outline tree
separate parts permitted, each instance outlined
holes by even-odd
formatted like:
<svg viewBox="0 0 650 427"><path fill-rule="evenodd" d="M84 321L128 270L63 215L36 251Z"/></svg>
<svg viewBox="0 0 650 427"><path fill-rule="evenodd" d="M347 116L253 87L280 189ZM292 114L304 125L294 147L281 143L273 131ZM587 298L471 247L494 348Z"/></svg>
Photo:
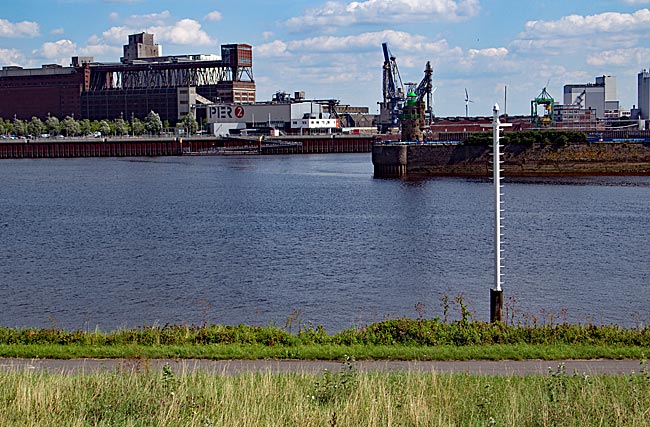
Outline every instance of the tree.
<svg viewBox="0 0 650 427"><path fill-rule="evenodd" d="M80 121L79 120L80 130L80 134L83 135L88 135L92 133L91 123L88 119L84 119Z"/></svg>
<svg viewBox="0 0 650 427"><path fill-rule="evenodd" d="M58 135L60 131L60 124L59 119L53 116L49 116L45 123L47 127L48 131L50 135Z"/></svg>
<svg viewBox="0 0 650 427"><path fill-rule="evenodd" d="M196 133L198 129L198 124L194 115L192 111L184 116L182 121L179 124L182 128L186 129L188 135L190 135Z"/></svg>
<svg viewBox="0 0 650 427"><path fill-rule="evenodd" d="M73 118L69 116L65 116L67 117L61 122L61 129L65 132L66 136L73 136L77 135L81 132L81 128L78 122Z"/></svg>
<svg viewBox="0 0 650 427"><path fill-rule="evenodd" d="M162 122L159 115L153 111L150 111L145 120L145 127L147 131L152 134L159 135L163 127Z"/></svg>
<svg viewBox="0 0 650 427"><path fill-rule="evenodd" d="M27 135L27 128L26 123L19 119L14 119L13 124L13 131L16 136L23 136Z"/></svg>
<svg viewBox="0 0 650 427"><path fill-rule="evenodd" d="M47 129L46 125L37 117L32 117L32 118L28 125L28 131L30 135L39 136L42 134L46 133L46 129Z"/></svg>
<svg viewBox="0 0 650 427"><path fill-rule="evenodd" d="M107 120L100 120L99 123L98 131L101 132L102 136L106 136L110 135L111 131L111 129L110 125Z"/></svg>
<svg viewBox="0 0 650 427"><path fill-rule="evenodd" d="M134 134L137 135L142 135L145 131L145 124L140 120L136 118L133 119L132 129Z"/></svg>
<svg viewBox="0 0 650 427"><path fill-rule="evenodd" d="M6 120L3 125L4 129L4 134L11 134L13 131L13 124L9 121L11 120Z"/></svg>
<svg viewBox="0 0 650 427"><path fill-rule="evenodd" d="M6 134L6 130L5 126L4 121L0 116L0 135L4 135Z"/></svg>
<svg viewBox="0 0 650 427"><path fill-rule="evenodd" d="M115 118L114 124L115 130L117 135L127 135L129 131L129 126L127 122L121 117L116 119Z"/></svg>

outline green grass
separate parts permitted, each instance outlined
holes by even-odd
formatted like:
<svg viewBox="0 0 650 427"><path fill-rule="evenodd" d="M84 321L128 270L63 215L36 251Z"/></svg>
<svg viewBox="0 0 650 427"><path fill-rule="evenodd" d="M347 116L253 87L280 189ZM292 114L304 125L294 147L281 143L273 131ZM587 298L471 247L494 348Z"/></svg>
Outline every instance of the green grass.
<svg viewBox="0 0 650 427"><path fill-rule="evenodd" d="M218 360L241 359L291 359L314 360L343 360L347 355L357 360L513 360L536 359L550 360L573 359L640 359L650 353L649 347L579 345L530 345L526 344L510 345L435 346L399 345L309 345L275 346L237 344L195 345L180 346L168 345L130 345L96 346L75 344L63 345L54 344L0 345L0 357L11 358L39 358L62 359L87 358L169 359L209 359Z"/></svg>
<svg viewBox="0 0 650 427"><path fill-rule="evenodd" d="M352 328L330 335L322 327L304 326L295 333L275 327L208 325L199 326L171 325L147 327L106 333L99 331L66 331L58 329L22 329L0 328L0 357L43 358L165 358L256 359L271 358L339 360L348 355L358 359L440 360L498 359L588 359L599 358L622 359L639 359L650 352L650 327L627 329L616 326L576 325L572 324L513 326L464 320L448 323L437 320L400 318L385 321L358 328Z"/></svg>
<svg viewBox="0 0 650 427"><path fill-rule="evenodd" d="M9 426L213 426L436 426L648 426L650 417L650 376L645 370L633 375L592 377L567 374L561 366L550 374L525 377L493 377L462 375L438 375L434 373L358 373L352 365L344 365L340 372L280 374L262 373L227 376L198 372L191 373L175 372L168 367L154 371L146 369L99 373L66 375L41 372L5 372L0 377L0 427Z"/></svg>

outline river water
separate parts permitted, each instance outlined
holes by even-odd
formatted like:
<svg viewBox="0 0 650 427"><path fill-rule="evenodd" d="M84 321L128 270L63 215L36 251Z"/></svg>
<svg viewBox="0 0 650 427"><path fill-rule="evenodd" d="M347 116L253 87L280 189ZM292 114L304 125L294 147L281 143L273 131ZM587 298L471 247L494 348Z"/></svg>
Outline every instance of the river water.
<svg viewBox="0 0 650 427"><path fill-rule="evenodd" d="M146 325L218 323L268 325L322 324L329 332L397 316L445 316L441 297L450 297L449 319L459 316L454 298L460 294L477 320L489 319L489 290L493 282L493 188L490 180L455 178L406 180L373 178L370 154L329 154L325 155L5 160L0 165L0 322L1 326L108 330ZM504 190L504 295L509 317L557 321L607 323L631 326L650 320L650 176L507 180Z"/></svg>

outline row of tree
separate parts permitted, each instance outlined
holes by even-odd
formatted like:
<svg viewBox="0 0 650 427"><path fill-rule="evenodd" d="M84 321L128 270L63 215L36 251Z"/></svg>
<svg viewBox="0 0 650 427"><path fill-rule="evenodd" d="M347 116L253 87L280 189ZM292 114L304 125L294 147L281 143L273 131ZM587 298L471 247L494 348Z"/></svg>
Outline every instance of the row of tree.
<svg viewBox="0 0 650 427"><path fill-rule="evenodd" d="M91 121L87 119L76 120L69 115L60 121L57 117L51 116L44 121L37 117L33 117L28 122L15 118L11 120L4 120L0 117L0 135L14 135L20 137L48 135L53 136L61 135L66 136L82 136L94 134L98 132L103 136L145 135L143 134L158 135L165 129L170 129L169 121L161 121L159 114L151 111L144 120L135 118L130 122L120 117L113 120L97 120ZM175 126L184 129L190 134L197 133L198 125L193 113L189 113Z"/></svg>

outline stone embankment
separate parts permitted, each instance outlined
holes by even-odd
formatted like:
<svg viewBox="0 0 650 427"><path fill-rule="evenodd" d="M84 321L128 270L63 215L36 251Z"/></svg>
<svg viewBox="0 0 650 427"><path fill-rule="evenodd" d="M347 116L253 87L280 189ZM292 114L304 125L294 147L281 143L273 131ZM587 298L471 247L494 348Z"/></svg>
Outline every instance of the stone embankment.
<svg viewBox="0 0 650 427"><path fill-rule="evenodd" d="M509 144L503 147L502 168L504 176L520 177L535 176L547 177L556 176L625 175L650 175L650 143L586 143L562 146L546 145ZM374 144L372 158L376 177L410 176L492 176L492 147L483 146L431 144Z"/></svg>

